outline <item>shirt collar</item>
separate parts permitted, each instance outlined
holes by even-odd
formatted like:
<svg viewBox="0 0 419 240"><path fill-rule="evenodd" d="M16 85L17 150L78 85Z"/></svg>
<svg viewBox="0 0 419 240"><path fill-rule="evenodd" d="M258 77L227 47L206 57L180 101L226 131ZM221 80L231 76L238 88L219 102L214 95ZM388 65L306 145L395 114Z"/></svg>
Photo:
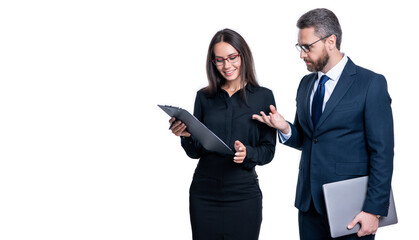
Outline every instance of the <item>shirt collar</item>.
<svg viewBox="0 0 419 240"><path fill-rule="evenodd" d="M247 83L245 87L245 89L252 93L254 93L254 86L252 85L253 84Z"/></svg>
<svg viewBox="0 0 419 240"><path fill-rule="evenodd" d="M244 90L251 92L249 93L254 93L255 89L255 86L249 83L247 83L244 88L246 89ZM220 87L222 86L218 86L218 90L219 92L223 92L224 90Z"/></svg>
<svg viewBox="0 0 419 240"><path fill-rule="evenodd" d="M340 62L331 69L325 74L331 79L329 80L337 81L342 73L347 62L348 62L348 58L346 54L342 53L343 54L343 58L339 61ZM319 79L326 73L324 73L320 71L318 73L318 79Z"/></svg>

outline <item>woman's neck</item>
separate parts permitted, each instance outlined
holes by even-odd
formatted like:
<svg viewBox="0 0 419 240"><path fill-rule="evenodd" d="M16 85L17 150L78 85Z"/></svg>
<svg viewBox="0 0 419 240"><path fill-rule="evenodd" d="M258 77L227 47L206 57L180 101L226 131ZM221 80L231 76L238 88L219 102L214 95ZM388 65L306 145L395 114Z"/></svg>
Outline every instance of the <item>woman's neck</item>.
<svg viewBox="0 0 419 240"><path fill-rule="evenodd" d="M222 87L222 89L223 89L231 96L235 93L240 90L242 86L241 87L241 83L240 81L236 81L232 82L227 81ZM245 84L246 86L246 83Z"/></svg>

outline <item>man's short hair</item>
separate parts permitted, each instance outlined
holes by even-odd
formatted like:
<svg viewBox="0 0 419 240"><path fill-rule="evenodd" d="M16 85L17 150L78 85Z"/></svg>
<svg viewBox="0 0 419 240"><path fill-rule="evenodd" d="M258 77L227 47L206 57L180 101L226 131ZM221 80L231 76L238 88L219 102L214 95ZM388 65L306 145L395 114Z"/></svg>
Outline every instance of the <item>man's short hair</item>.
<svg viewBox="0 0 419 240"><path fill-rule="evenodd" d="M307 28L314 27L316 35L321 38L331 35L336 35L336 46L340 51L340 47L342 39L342 32L340 24L338 19L335 14L331 11L327 9L323 8L318 8L310 11L301 16L297 22L297 26L299 29L303 29Z"/></svg>

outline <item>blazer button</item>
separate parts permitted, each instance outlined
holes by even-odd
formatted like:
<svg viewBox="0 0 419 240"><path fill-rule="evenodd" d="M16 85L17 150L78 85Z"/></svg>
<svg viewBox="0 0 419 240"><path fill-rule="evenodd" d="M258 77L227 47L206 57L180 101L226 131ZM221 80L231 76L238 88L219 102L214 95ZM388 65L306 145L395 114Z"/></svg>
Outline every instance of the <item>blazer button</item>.
<svg viewBox="0 0 419 240"><path fill-rule="evenodd" d="M313 143L315 144L319 141L317 139L313 139Z"/></svg>

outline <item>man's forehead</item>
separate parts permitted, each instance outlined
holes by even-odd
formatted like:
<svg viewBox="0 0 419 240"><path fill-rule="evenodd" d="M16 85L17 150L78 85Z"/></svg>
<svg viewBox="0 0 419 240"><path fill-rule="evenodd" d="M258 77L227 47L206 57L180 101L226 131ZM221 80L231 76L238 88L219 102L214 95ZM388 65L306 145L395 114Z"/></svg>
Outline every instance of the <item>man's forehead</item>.
<svg viewBox="0 0 419 240"><path fill-rule="evenodd" d="M304 44L310 43L312 41L317 39L318 38L315 34L315 30L314 27L310 27L312 28L308 28L300 29L298 33L298 42Z"/></svg>

